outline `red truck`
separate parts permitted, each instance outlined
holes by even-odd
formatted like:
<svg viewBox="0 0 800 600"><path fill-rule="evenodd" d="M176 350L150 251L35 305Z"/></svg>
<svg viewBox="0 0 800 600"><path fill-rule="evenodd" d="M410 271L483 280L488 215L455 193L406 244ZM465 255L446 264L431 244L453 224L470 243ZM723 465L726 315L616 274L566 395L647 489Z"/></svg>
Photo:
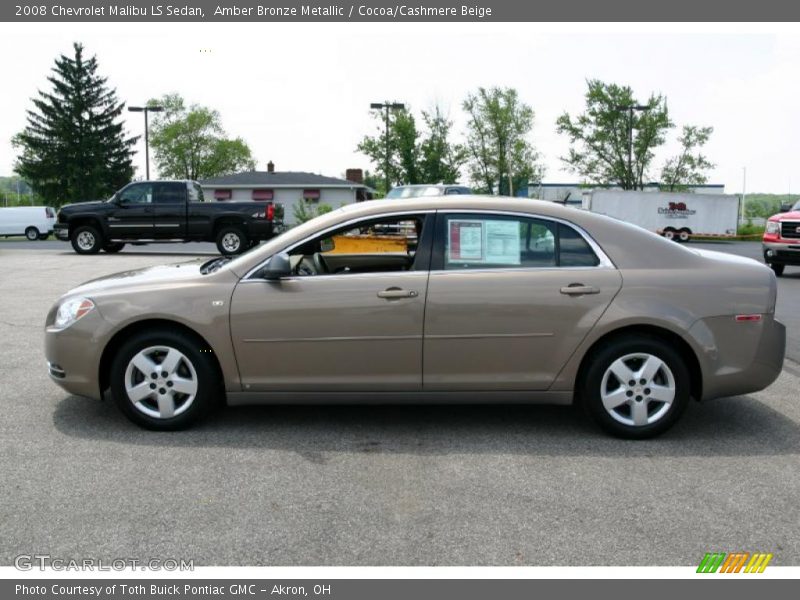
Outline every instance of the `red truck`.
<svg viewBox="0 0 800 600"><path fill-rule="evenodd" d="M762 240L763 253L765 262L773 269L777 276L782 276L786 265L800 266L800 200L792 208L788 207L780 213L772 216L768 219L765 231Z"/></svg>

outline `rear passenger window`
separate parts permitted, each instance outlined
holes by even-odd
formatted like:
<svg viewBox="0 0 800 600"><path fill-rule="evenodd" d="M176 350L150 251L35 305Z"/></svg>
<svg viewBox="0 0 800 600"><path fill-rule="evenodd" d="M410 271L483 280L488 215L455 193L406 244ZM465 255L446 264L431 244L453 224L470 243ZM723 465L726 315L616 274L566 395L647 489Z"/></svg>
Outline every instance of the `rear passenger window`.
<svg viewBox="0 0 800 600"><path fill-rule="evenodd" d="M563 267L589 267L599 265L599 259L587 242L578 232L571 227L561 224L559 224L559 265Z"/></svg>
<svg viewBox="0 0 800 600"><path fill-rule="evenodd" d="M443 234L443 268L447 270L496 268L551 268L559 266L566 267L590 267L599 265L599 259L585 239L572 227L542 219L495 215L480 215L465 214L446 216Z"/></svg>

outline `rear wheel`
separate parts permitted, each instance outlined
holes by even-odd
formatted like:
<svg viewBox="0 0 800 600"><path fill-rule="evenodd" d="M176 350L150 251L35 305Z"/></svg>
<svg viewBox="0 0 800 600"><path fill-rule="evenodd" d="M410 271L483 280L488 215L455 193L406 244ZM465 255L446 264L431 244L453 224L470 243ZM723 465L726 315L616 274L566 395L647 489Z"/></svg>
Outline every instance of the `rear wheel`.
<svg viewBox="0 0 800 600"><path fill-rule="evenodd" d="M666 228L663 232L662 234L664 238L670 240L674 240L676 236L676 231L672 228Z"/></svg>
<svg viewBox="0 0 800 600"><path fill-rule="evenodd" d="M684 243L688 242L690 239L691 234L690 230L686 229L682 229L678 232L677 239L679 242Z"/></svg>
<svg viewBox="0 0 800 600"><path fill-rule="evenodd" d="M209 412L222 397L222 388L217 369L209 351L191 337L179 331L165 329L145 332L136 335L123 344L117 353L111 365L111 388L114 399L124 414L133 422L147 429L160 430L175 430L184 429Z"/></svg>
<svg viewBox="0 0 800 600"><path fill-rule="evenodd" d="M102 235L95 227L88 225L84 225L75 228L72 232L70 238L73 249L80 254L95 254L99 252L103 245Z"/></svg>
<svg viewBox="0 0 800 600"><path fill-rule="evenodd" d="M217 247L220 253L225 256L229 256L239 254L246 250L249 246L249 242L247 236L241 228L236 226L222 226L217 234L216 241Z"/></svg>
<svg viewBox="0 0 800 600"><path fill-rule="evenodd" d="M35 227L32 226L25 229L25 237L30 241L35 241L39 239L40 234L39 230Z"/></svg>
<svg viewBox="0 0 800 600"><path fill-rule="evenodd" d="M671 346L657 338L643 335L634 335L624 338L617 338L597 351L591 358L580 386L581 398L587 411L604 430L615 436L632 439L643 439L657 436L668 429L675 423L687 406L690 395L690 379L688 370L682 358Z"/></svg>
<svg viewBox="0 0 800 600"><path fill-rule="evenodd" d="M111 254L120 252L124 248L125 244L123 243L108 243L103 246L103 250L107 253Z"/></svg>
<svg viewBox="0 0 800 600"><path fill-rule="evenodd" d="M775 264L773 263L769 265L770 267L778 277L782 276L784 272L785 268L785 265L781 264Z"/></svg>

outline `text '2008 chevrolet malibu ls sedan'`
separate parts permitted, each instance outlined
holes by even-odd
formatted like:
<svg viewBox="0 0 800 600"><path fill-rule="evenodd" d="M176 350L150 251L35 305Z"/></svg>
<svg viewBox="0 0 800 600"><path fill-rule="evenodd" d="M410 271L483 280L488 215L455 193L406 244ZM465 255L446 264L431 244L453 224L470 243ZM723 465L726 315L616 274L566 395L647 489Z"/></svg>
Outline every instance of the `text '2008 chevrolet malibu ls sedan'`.
<svg viewBox="0 0 800 600"><path fill-rule="evenodd" d="M772 384L782 369L786 330L774 317L777 289L773 271L753 260L684 248L639 228L603 216L539 201L460 196L367 202L342 208L299 226L235 259L222 258L125 272L89 282L67 293L52 308L46 319L46 355L52 380L71 393L100 399L107 389L128 418L150 429L183 429L219 403L502 402L582 403L602 428L620 437L643 438L662 433L676 421L692 397L698 400L754 392Z"/></svg>

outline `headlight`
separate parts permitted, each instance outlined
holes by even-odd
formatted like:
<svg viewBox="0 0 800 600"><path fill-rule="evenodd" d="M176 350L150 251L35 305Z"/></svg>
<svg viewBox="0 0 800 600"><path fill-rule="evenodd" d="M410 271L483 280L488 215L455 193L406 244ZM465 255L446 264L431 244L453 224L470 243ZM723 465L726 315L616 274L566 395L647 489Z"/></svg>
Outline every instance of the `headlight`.
<svg viewBox="0 0 800 600"><path fill-rule="evenodd" d="M766 234L776 234L780 232L780 222L776 221L768 221L766 225Z"/></svg>
<svg viewBox="0 0 800 600"><path fill-rule="evenodd" d="M86 314L95 308L95 304L91 300L82 297L78 297L67 300L60 305L58 309L54 324L55 328L63 329L68 327L81 318Z"/></svg>

